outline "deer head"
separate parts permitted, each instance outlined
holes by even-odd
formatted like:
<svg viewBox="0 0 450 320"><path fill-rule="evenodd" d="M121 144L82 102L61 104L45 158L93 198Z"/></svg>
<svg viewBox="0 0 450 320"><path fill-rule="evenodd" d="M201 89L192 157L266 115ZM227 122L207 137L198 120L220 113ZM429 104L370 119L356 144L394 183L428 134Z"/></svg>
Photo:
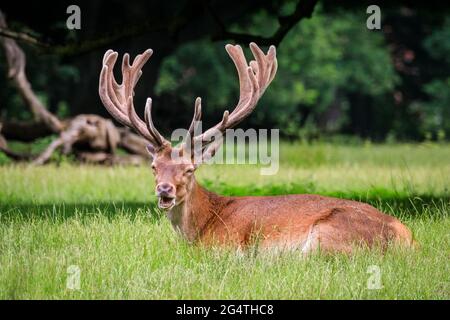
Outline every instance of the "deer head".
<svg viewBox="0 0 450 320"><path fill-rule="evenodd" d="M114 77L113 69L118 56L117 52L109 50L105 53L103 60L103 67L100 75L99 94L104 105L111 115L122 124L132 128L149 142L147 149L152 159L152 168L156 181L156 193L159 207L163 209L169 209L184 202L186 198L190 193L195 182L194 173L199 164L214 156L222 142L221 138L227 129L235 126L249 115L254 109L258 101L276 74L277 64L275 47L271 46L266 54L255 44L251 42L250 47L255 59L248 64L242 49L239 45L226 45L225 49L235 64L238 74L240 86L240 95L238 103L232 112L225 111L221 121L216 125L201 134L195 135L197 126L201 119L201 98L196 99L193 119L184 140L180 145L174 146L160 134L153 124L151 111L152 105L151 97L147 99L144 115L144 121L137 116L133 103L134 88L142 74L142 67L152 55L153 51L149 49L136 57L131 65L129 55L124 54L122 64L122 82L119 86Z"/></svg>

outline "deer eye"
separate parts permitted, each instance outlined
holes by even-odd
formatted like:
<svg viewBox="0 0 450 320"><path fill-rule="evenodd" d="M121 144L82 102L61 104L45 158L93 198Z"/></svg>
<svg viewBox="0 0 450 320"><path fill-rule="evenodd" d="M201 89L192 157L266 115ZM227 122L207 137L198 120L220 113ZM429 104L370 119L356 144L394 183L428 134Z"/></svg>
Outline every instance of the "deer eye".
<svg viewBox="0 0 450 320"><path fill-rule="evenodd" d="M151 166L151 169L155 172L156 171L156 167L153 163Z"/></svg>
<svg viewBox="0 0 450 320"><path fill-rule="evenodd" d="M194 169L193 168L189 168L185 170L185 174L189 175L193 173L194 171Z"/></svg>

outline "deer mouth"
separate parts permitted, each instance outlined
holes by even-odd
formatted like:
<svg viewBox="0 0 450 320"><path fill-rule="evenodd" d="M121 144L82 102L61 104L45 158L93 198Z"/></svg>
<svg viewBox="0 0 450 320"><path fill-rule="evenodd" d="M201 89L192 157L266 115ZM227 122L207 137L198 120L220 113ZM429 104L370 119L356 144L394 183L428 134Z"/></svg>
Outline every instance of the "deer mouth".
<svg viewBox="0 0 450 320"><path fill-rule="evenodd" d="M172 208L175 204L175 197L171 196L161 195L162 196L158 196L158 204L159 208L167 210Z"/></svg>

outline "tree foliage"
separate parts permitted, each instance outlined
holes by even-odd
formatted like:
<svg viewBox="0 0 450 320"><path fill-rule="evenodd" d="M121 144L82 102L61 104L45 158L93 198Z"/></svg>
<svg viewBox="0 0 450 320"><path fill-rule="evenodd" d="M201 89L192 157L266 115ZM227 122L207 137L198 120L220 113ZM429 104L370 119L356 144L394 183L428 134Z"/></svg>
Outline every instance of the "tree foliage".
<svg viewBox="0 0 450 320"><path fill-rule="evenodd" d="M341 130L347 121L346 114L349 103L348 93L356 92L377 99L393 89L398 80L391 62L389 53L382 34L374 32L368 33L360 14L344 12L326 14L317 10L314 17L301 23L291 30L278 49L279 67L277 77L249 121L256 126L275 126L281 129L284 134L295 137L313 134L319 130L334 132ZM223 49L223 43L212 45L204 40L187 44L181 47L163 63L157 87L157 94L168 93L180 96L186 104L192 104L195 95L205 96L208 106L205 110L210 113L231 106L237 98L237 79L232 66ZM276 28L276 20L261 11L253 17L251 32Z"/></svg>
<svg viewBox="0 0 450 320"><path fill-rule="evenodd" d="M311 18L303 19L289 31L277 47L279 64L278 74L253 114L243 125L264 128L279 128L282 135L292 138L313 138L335 134L349 134L372 139L401 139L405 140L444 139L450 137L450 21L448 10L416 8L405 5L382 5L382 30L368 30L366 24L367 14L363 5L345 6L321 0L315 8ZM50 32L51 38L63 42L72 36L78 41L96 36L94 29L101 35L110 30L112 38L117 30L142 31L144 36L124 37L110 46L122 53L129 52L133 55L151 46L156 52L144 70L144 74L136 91L136 104L138 112L142 112L145 98L152 95L155 102L155 117L162 131L166 133L177 126L186 126L191 118L195 97L203 97L203 119L208 124L217 122L225 109L233 107L238 98L238 82L234 67L224 49L224 45L232 40L222 41L224 33L238 35L254 35L256 39L267 39L278 31L284 17L292 17L299 5L298 0L282 0L257 3L243 0L242 7L232 10L225 1L181 2L176 6L172 4L137 3L133 11L125 10L121 1L112 1L107 14L101 14L101 7L86 2L82 2L87 21L80 33L63 34L64 24L55 13L48 13L48 24L19 10L16 15L40 33ZM79 56L42 55L32 48L24 46L28 58L27 71L33 88L51 111L62 117L86 113L107 115L98 98L97 87L102 55L107 47ZM7 81L0 88L0 117L27 120L30 115L12 86ZM0 54L0 72L4 74L4 57ZM12 28L18 30L25 25L12 21ZM123 11L122 20L113 18ZM58 4L58 11L66 5Z"/></svg>

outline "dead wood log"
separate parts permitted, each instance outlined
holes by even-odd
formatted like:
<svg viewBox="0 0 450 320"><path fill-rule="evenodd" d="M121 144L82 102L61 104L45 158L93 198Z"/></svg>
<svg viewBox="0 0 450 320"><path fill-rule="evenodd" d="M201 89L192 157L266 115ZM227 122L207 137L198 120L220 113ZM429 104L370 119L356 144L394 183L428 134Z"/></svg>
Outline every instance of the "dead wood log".
<svg viewBox="0 0 450 320"><path fill-rule="evenodd" d="M119 128L120 139L118 145L121 148L132 154L139 155L146 159L150 159L150 156L147 150L148 141L140 136L134 133L128 128L124 127L125 128Z"/></svg>
<svg viewBox="0 0 450 320"><path fill-rule="evenodd" d="M137 166L146 163L146 159L139 155L119 155L102 152L81 152L77 154L77 158L82 162L92 164L115 165L133 165Z"/></svg>
<svg viewBox="0 0 450 320"><path fill-rule="evenodd" d="M79 115L71 120L65 130L61 132L58 138L52 142L42 154L33 161L33 164L38 165L46 163L50 158L53 152L58 148L63 147L63 153L68 154L74 151L73 149L77 144L86 146L90 149L105 152L112 154L114 153L117 147L120 137L118 130L114 125L111 120L105 119L96 115Z"/></svg>

